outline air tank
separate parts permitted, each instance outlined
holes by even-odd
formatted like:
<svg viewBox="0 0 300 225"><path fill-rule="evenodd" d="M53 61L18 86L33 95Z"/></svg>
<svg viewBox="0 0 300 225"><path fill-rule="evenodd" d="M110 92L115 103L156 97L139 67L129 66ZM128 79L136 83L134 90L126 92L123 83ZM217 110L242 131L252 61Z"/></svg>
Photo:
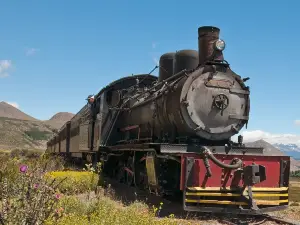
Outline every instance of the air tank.
<svg viewBox="0 0 300 225"><path fill-rule="evenodd" d="M169 52L171 53L166 53L161 56L159 62L159 75L158 82L159 82L168 78L172 76L173 74L173 62L175 54L174 52Z"/></svg>
<svg viewBox="0 0 300 225"><path fill-rule="evenodd" d="M188 70L194 69L198 66L199 62L198 55L198 51L194 50L181 50L177 52L176 52L174 60L174 74L175 74L185 69Z"/></svg>

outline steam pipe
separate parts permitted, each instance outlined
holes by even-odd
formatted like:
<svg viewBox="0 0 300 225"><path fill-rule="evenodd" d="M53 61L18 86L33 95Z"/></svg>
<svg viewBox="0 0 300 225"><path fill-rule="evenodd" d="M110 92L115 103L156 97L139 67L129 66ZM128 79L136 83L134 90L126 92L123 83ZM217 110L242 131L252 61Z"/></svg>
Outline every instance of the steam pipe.
<svg viewBox="0 0 300 225"><path fill-rule="evenodd" d="M235 163L234 164L230 164L226 164L218 160L208 148L204 146L201 147L204 149L204 154L209 158L217 165L222 168L227 169L237 169L241 167L243 163L242 160L238 159L235 159L231 162L233 163L235 160Z"/></svg>

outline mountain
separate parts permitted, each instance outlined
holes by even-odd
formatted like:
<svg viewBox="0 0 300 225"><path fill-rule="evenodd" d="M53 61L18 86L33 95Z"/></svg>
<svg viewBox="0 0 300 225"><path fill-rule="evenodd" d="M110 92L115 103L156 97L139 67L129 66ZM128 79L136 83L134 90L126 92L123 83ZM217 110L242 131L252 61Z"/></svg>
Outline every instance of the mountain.
<svg viewBox="0 0 300 225"><path fill-rule="evenodd" d="M59 128L66 122L72 118L74 114L66 112L62 112L58 113L53 116L48 120L44 121L38 120L28 115L20 110L9 104L5 102L0 102L0 150L7 150L27 148L36 149L45 149L47 140L54 134L54 130Z"/></svg>
<svg viewBox="0 0 300 225"><path fill-rule="evenodd" d="M28 115L20 110L9 104L3 101L1 102L0 103L0 117L10 118L23 120L36 121L38 120Z"/></svg>
<svg viewBox="0 0 300 225"><path fill-rule="evenodd" d="M280 149L269 143L263 140L257 140L259 141L245 143L246 146L251 147L263 147L264 149L264 155L268 155L272 156L276 155L281 156L288 155ZM291 165L290 170L292 171L299 170L300 168L300 161L296 160L292 157L291 158Z"/></svg>
<svg viewBox="0 0 300 225"><path fill-rule="evenodd" d="M285 144L277 143L272 145L276 146L275 147L279 149L286 154L296 159L300 160L300 147L294 144Z"/></svg>
<svg viewBox="0 0 300 225"><path fill-rule="evenodd" d="M58 129L64 125L67 121L71 120L71 119L74 115L74 114L67 112L60 112L58 113L53 116L48 120L44 121L44 123L49 125L53 127L54 128Z"/></svg>
<svg viewBox="0 0 300 225"><path fill-rule="evenodd" d="M0 117L0 150L27 149L29 148L34 149L45 149L47 140L53 135L53 129L51 126L47 125L41 121L24 120L9 118Z"/></svg>

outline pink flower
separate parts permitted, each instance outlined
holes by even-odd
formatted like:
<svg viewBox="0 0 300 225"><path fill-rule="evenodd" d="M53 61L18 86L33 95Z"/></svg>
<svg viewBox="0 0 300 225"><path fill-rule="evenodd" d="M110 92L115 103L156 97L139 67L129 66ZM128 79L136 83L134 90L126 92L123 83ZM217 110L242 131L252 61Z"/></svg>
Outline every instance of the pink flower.
<svg viewBox="0 0 300 225"><path fill-rule="evenodd" d="M39 186L39 184L34 184L34 188L37 189Z"/></svg>
<svg viewBox="0 0 300 225"><path fill-rule="evenodd" d="M21 173L26 173L28 169L28 166L26 165L21 165L19 169Z"/></svg>
<svg viewBox="0 0 300 225"><path fill-rule="evenodd" d="M58 199L60 199L61 195L59 194L55 194L55 198Z"/></svg>
<svg viewBox="0 0 300 225"><path fill-rule="evenodd" d="M60 208L55 210L56 213L58 214L64 211L64 210L61 206Z"/></svg>

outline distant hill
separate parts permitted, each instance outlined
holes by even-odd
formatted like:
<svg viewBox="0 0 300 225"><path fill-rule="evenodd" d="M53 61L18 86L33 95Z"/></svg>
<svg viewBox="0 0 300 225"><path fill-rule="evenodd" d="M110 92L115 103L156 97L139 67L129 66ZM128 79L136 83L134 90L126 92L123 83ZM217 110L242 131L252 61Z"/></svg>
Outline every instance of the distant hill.
<svg viewBox="0 0 300 225"><path fill-rule="evenodd" d="M38 120L28 115L20 110L9 104L3 101L1 102L0 103L0 117L10 118L23 120L36 121Z"/></svg>
<svg viewBox="0 0 300 225"><path fill-rule="evenodd" d="M264 149L264 155L268 155L272 156L273 155L277 155L281 156L288 155L286 154L278 148L277 148L271 144L263 140L257 140L259 141L245 143L246 146L251 147L263 147ZM291 157L291 171L299 170L300 168L300 161L298 161Z"/></svg>
<svg viewBox="0 0 300 225"><path fill-rule="evenodd" d="M48 120L44 121L38 120L28 115L20 110L9 104L5 102L0 102L0 150L10 150L18 148L24 148L45 149L47 140L54 134L54 130L58 130L60 127L74 116L74 114L66 112L62 112L58 113L53 116Z"/></svg>
<svg viewBox="0 0 300 225"><path fill-rule="evenodd" d="M29 120L23 120L8 118L0 117L0 150L24 149L29 149L27 148L36 149L45 149L47 140L53 135L53 129L51 126L47 125L41 121L35 120L37 121Z"/></svg>
<svg viewBox="0 0 300 225"><path fill-rule="evenodd" d="M45 123L46 124L51 126L57 129L58 129L64 125L67 121L71 120L71 119L74 115L74 114L67 112L60 112L58 113L53 116L48 120L44 121Z"/></svg>

